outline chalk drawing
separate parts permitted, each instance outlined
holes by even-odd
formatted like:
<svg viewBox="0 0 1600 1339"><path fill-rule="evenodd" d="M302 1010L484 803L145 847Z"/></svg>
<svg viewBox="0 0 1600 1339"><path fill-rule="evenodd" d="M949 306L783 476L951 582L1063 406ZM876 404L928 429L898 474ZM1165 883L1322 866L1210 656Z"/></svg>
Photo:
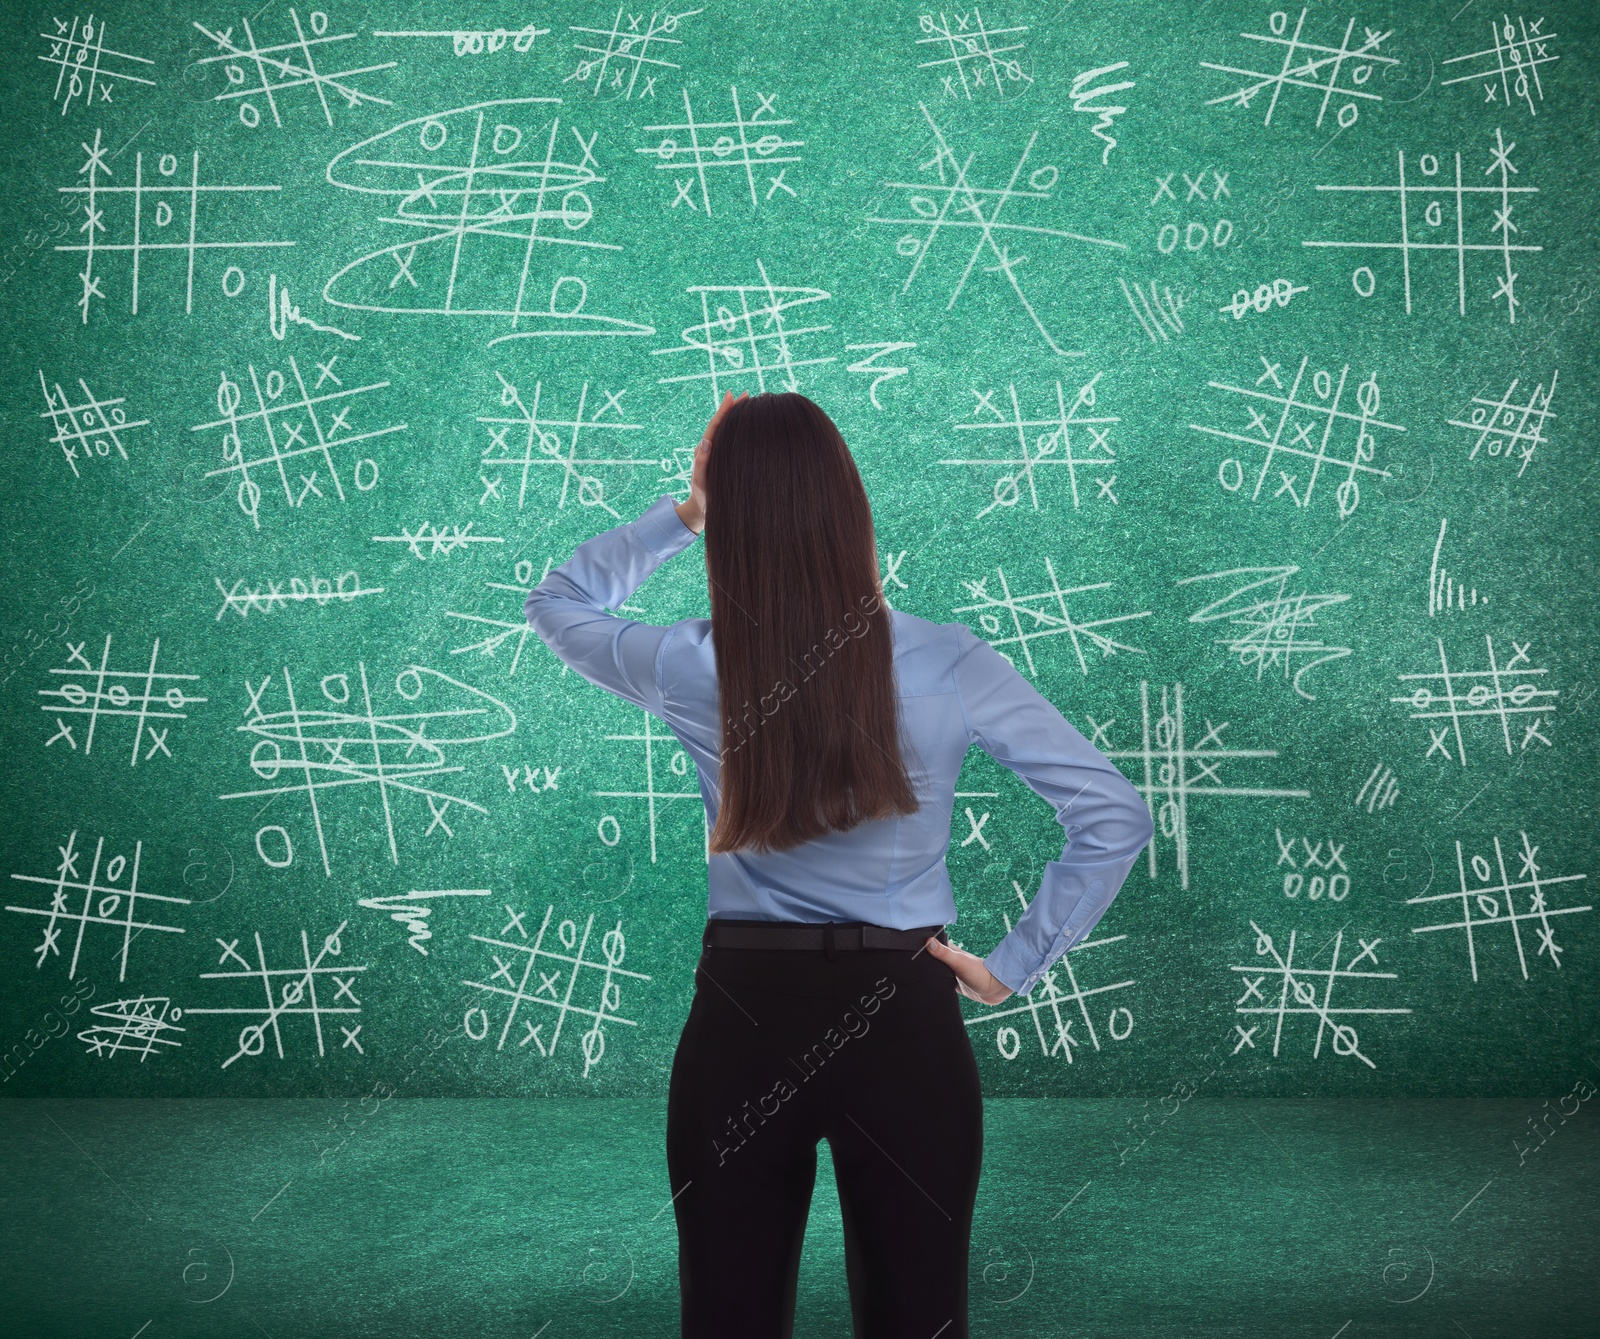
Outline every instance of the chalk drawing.
<svg viewBox="0 0 1600 1339"><path fill-rule="evenodd" d="M508 609L506 618L496 618L476 612L445 610L445 616L463 622L471 628L486 630L479 639L468 644L450 648L450 655L475 653L493 659L509 644L511 652L507 666L507 677L514 677L524 648L533 632L524 612L524 605L529 591L535 584L532 561L523 558L516 563L513 583L485 582L487 590L504 593L512 598L497 597L515 609Z"/></svg>
<svg viewBox="0 0 1600 1339"><path fill-rule="evenodd" d="M68 663L50 670L60 686L38 690L42 710L54 716L57 732L46 740L46 748L64 740L69 751L78 751L78 739L63 717L88 716L82 752L88 756L100 718L133 718L134 728L130 767L141 761L140 751L149 736L149 746L142 756L146 762L159 753L171 759L172 755L166 741L171 725L158 728L150 722L187 719L187 707L208 699L187 693L182 685L198 681L199 675L157 670L160 638L154 638L148 665L144 669L110 669L111 634L107 634L98 666L92 664L84 653L87 642L67 643Z"/></svg>
<svg viewBox="0 0 1600 1339"><path fill-rule="evenodd" d="M1105 143L1101 158L1102 167L1107 165L1110 153L1118 141L1109 133L1114 128L1115 118L1129 110L1126 106L1106 101L1109 97L1137 86L1134 80L1095 84L1096 80L1127 68L1128 61L1118 62L1086 71L1074 77L1069 94L1072 100L1074 112L1092 114L1098 117L1091 133Z"/></svg>
<svg viewBox="0 0 1600 1339"><path fill-rule="evenodd" d="M1322 611L1349 601L1348 594L1312 594L1302 590L1290 593L1287 584L1301 569L1293 566L1236 568L1178 580L1178 586L1219 580L1233 589L1189 617L1189 623L1205 624L1225 621L1233 631L1213 643L1223 647L1247 669L1253 667L1258 683L1269 669L1280 672L1298 695L1312 701L1315 697L1300 681L1316 667L1350 656L1352 648L1325 643L1316 631Z"/></svg>
<svg viewBox="0 0 1600 1339"><path fill-rule="evenodd" d="M1113 935L1081 940L1052 964L1028 995L965 1018L968 1028L997 1022L996 1048L1003 1060L1015 1060L1021 1052L1022 1031L1031 1030L1047 1060L1061 1054L1069 1065L1075 1062L1074 1049L1090 1045L1097 1053L1103 1049L1102 1040L1122 1042L1130 1036L1135 1022L1131 1007L1115 1000L1100 1001L1095 997L1130 988L1136 984L1134 977L1085 988L1078 976L1089 964L1082 951L1105 947L1125 940L1127 935ZM1024 911L1028 904L1021 886L1013 879L1013 887ZM1073 1036L1071 1027L1081 1020L1086 1037ZM1097 1011L1104 1007L1103 1020L1098 1028L1091 1007ZM1010 916L1002 912L1007 934L1013 928ZM1017 1022L1000 1023L1009 1017Z"/></svg>
<svg viewBox="0 0 1600 1339"><path fill-rule="evenodd" d="M757 94L758 104L746 120L736 88L731 86L732 120L696 120L687 89L682 90L685 119L681 122L645 125L644 132L664 132L653 143L634 151L656 158L655 170L672 173L676 190L671 209L685 203L690 211L713 215L706 169L728 168L744 170L753 209L780 190L795 198L797 191L785 179L788 167L780 167L776 176L766 173L769 166L801 162L800 155L791 151L803 146L804 140L784 138L777 128L795 124L791 119L775 116L776 94ZM756 177L758 167L765 178L765 193L758 196ZM692 193L699 184L699 205Z"/></svg>
<svg viewBox="0 0 1600 1339"><path fill-rule="evenodd" d="M83 396L76 405L58 381L52 391L41 368L39 376L47 407L38 417L50 419L55 432L50 441L60 447L75 477L82 477L78 461L90 462L97 458L108 459L113 451L123 460L129 459L123 443L123 434L148 425L150 420L127 420L123 396L99 400L82 377L77 380Z"/></svg>
<svg viewBox="0 0 1600 1339"><path fill-rule="evenodd" d="M1189 806L1192 801L1309 797L1309 790L1225 785L1220 773L1224 766L1232 770L1245 760L1278 757L1276 749L1238 749L1225 746L1221 735L1231 722L1216 724L1205 717L1205 733L1192 739L1186 715L1183 684L1160 685L1159 714L1152 724L1149 682L1141 681L1141 738L1137 748L1117 749L1109 736L1116 717L1100 722L1088 716L1092 744L1112 760L1133 762L1137 765L1130 779L1152 808L1156 821L1157 838L1172 842L1182 888L1189 887ZM1149 874L1156 878L1158 840L1153 839L1148 847Z"/></svg>
<svg viewBox="0 0 1600 1339"><path fill-rule="evenodd" d="M374 31L371 35L378 39L450 40L456 58L508 51L518 54L526 54L532 49L537 38L549 35L551 30L530 22L513 31L502 27L487 29L464 28L439 30L421 29Z"/></svg>
<svg viewBox="0 0 1600 1339"><path fill-rule="evenodd" d="M699 295L703 321L683 328L679 345L651 351L654 355L690 353L706 355L708 370L658 378L662 384L690 381L708 381L713 402L720 402L725 382L744 383L754 377L753 393L776 388L795 392L802 388L796 369L835 361L835 355L797 357L796 342L832 329L830 324L794 325L785 320L786 312L828 300L831 294L818 288L775 285L758 257L759 284L691 285L685 291Z"/></svg>
<svg viewBox="0 0 1600 1339"><path fill-rule="evenodd" d="M1120 417L1091 413L1097 406L1097 386L1102 374L1098 372L1076 390L1070 408L1059 378L1054 383L1054 410L1025 418L1014 383L1007 383L1008 413L993 403L998 390L974 391L973 421L955 424L955 430L982 433L981 440L992 441L996 432L1002 445L1015 436L1017 453L970 458L944 458L939 463L952 466L1003 470L992 487L992 500L976 514L981 518L997 507L1015 507L1022 498L1024 486L1033 511L1041 509L1037 484L1040 472L1049 467L1065 467L1073 508L1080 506L1079 472L1096 485L1095 501L1106 500L1116 505L1116 455L1107 438Z"/></svg>
<svg viewBox="0 0 1600 1339"><path fill-rule="evenodd" d="M590 470L648 467L670 473L669 463L643 456L623 455L609 445L619 435L643 430L644 424L628 422L621 402L626 390L597 390L591 407L590 382L585 379L578 393L576 408L565 418L553 407L554 395L547 395L542 381L536 380L528 397L499 370L494 373L500 386L499 404L514 414L476 416L489 433L490 442L482 451L480 476L485 490L478 502L484 506L490 498L509 500L499 492L508 473L518 479L516 505L520 511L526 504L530 480L537 470L558 472L561 481L555 507L563 511L572 499L584 507L599 507L620 523L622 516L606 499L604 481ZM598 437L597 445L591 448L587 442Z"/></svg>
<svg viewBox="0 0 1600 1339"><path fill-rule="evenodd" d="M1493 864L1482 851L1467 858L1461 840L1455 841L1459 889L1409 898L1407 906L1459 900L1461 920L1412 928L1414 934L1459 930L1465 933L1468 959L1473 981L1478 982L1478 938L1485 927L1509 927L1523 979L1529 979L1529 966L1522 924L1530 921L1538 942L1535 957L1548 957L1551 966L1560 970L1565 947L1555 943L1552 917L1591 911L1591 906L1552 907L1545 899L1552 888L1586 879L1585 873L1544 877L1536 859L1540 848L1530 842L1527 832L1519 830L1521 849L1512 853L1521 861L1514 877L1508 873L1505 853L1498 835L1492 836ZM1519 911L1515 901L1519 893L1525 898L1525 907Z"/></svg>
<svg viewBox="0 0 1600 1339"><path fill-rule="evenodd" d="M429 956L425 943L433 937L427 921L434 909L428 902L434 898L467 897L486 897L491 895L490 889L446 889L442 890L411 890L403 894L381 895L359 899L358 905L364 908L389 912L391 919L405 927L408 932L408 943L423 956Z"/></svg>
<svg viewBox="0 0 1600 1339"><path fill-rule="evenodd" d="M326 167L327 182L346 190L392 202L394 212L380 221L409 230L407 239L365 254L341 268L324 284L323 299L333 305L363 311L509 319L510 330L487 343L530 337L649 335L651 326L586 311L588 282L560 271L559 249L620 251L622 246L579 236L594 218L590 190L605 182L593 152L598 130L587 136L553 114L546 128L542 117L560 106L560 98L535 97L490 101L414 118L344 149ZM535 270L534 256L555 262L542 276Z"/></svg>
<svg viewBox="0 0 1600 1339"><path fill-rule="evenodd" d="M130 314L138 315L141 274L146 253L178 252L185 257L185 315L193 312L195 261L198 252L227 251L293 246L292 241L199 240L201 203L229 195L280 191L277 185L200 185L200 151L193 151L189 183L180 181L178 155L164 152L157 161L156 176L146 180L143 151L136 152L133 184L111 185L114 174L105 157L108 150L97 127L93 144L80 145L88 157L77 176L87 175L86 184L57 187L58 193L82 197L84 220L78 229L86 241L55 245L55 251L83 253L84 263L79 275L81 324L88 324L91 299L107 300L102 284L105 274L95 272L96 259L127 255L130 261ZM234 297L246 283L243 270L231 265L223 275L223 292ZM111 242L106 220L115 208L120 221L118 235L128 240Z"/></svg>
<svg viewBox="0 0 1600 1339"><path fill-rule="evenodd" d="M878 359L916 348L914 341L886 341L875 343L846 344L845 351L874 350L871 354L848 365L847 372L870 374L874 378L869 389L869 397L875 409L882 410L883 406L877 397L877 388L883 382L907 374L910 368L878 363Z"/></svg>
<svg viewBox="0 0 1600 1339"><path fill-rule="evenodd" d="M554 908L549 904L540 926L531 941L521 914L506 906L510 918L497 936L471 935L472 939L488 946L496 969L487 981L467 980L463 983L486 992L486 1003L467 1009L464 1034L471 1040L487 1040L493 1024L491 1010L501 1007L497 997L506 1000L506 1016L498 1031L494 1048L500 1052L520 1015L523 1027L518 1049L533 1044L542 1058L554 1055L568 1016L591 1021L580 1037L585 1078L604 1055L608 1026L638 1026L637 1021L619 1016L623 980L649 982L650 976L622 967L627 945L620 920L599 937L599 957L588 958L596 914L590 913L581 926L575 919L562 919L549 937ZM555 1015L548 1036L543 1035L550 1017L541 1010L551 1010ZM592 1007L578 1001L594 1001Z"/></svg>
<svg viewBox="0 0 1600 1339"><path fill-rule="evenodd" d="M106 1058L125 1053L137 1056L141 1065L152 1056L168 1053L163 1048L176 1048L182 1045L176 1035L187 1030L177 1024L184 1011L173 1005L170 997L141 995L92 1006L91 1013L106 1022L93 1024L76 1035L84 1043L87 1054Z"/></svg>
<svg viewBox="0 0 1600 1339"><path fill-rule="evenodd" d="M6 911L40 918L44 922L42 940L35 949L37 967L42 969L48 957L62 957L61 936L64 928L77 925L67 972L69 979L75 977L89 926L104 926L121 931L118 980L125 981L131 943L147 930L182 935L183 928L146 919L161 905L191 905L191 899L151 892L138 886L143 840L136 841L131 858L123 854L107 855L105 837L97 837L88 876L81 875L78 863L85 853L76 846L77 828L72 829L65 846L58 846L60 861L53 877L13 873L12 879L50 888L50 904L46 907L7 905ZM75 910L68 906L69 894L76 900L81 893L81 905Z"/></svg>
<svg viewBox="0 0 1600 1339"><path fill-rule="evenodd" d="M920 14L918 46L944 53L919 63L918 68L939 71L945 96L974 98L974 89L1004 98L1009 84L1020 88L1033 83L1032 76L1024 71L1020 58L1011 54L1025 50L1023 41L1004 41L1028 32L1026 24L994 29L986 25L976 6L969 12L957 12L953 23L941 10L937 18L931 13Z"/></svg>
<svg viewBox="0 0 1600 1339"><path fill-rule="evenodd" d="M375 710L364 662L357 669L359 699L352 701L352 676L338 671L320 679L320 699L302 707L286 665L282 675L285 706L269 710L266 704L277 676L244 683L249 700L245 721L235 729L254 740L248 760L252 772L268 786L220 795L222 800L303 797L309 809L325 875L332 873L322 808L331 798L357 805L363 817L371 815L371 790L375 790L392 862L399 865L395 822L407 795L424 799L431 819L423 837L441 827L447 839L455 835L445 818L452 804L485 815L488 809L472 800L432 788L428 779L465 771L456 759L465 747L508 735L516 729L516 716L507 705L487 693L426 666L410 663L395 676L394 693L402 702L394 711ZM254 838L258 854L271 868L285 868L294 862L293 840L285 827L275 823L259 829Z"/></svg>
<svg viewBox="0 0 1600 1339"><path fill-rule="evenodd" d="M679 70L679 64L665 58L683 43L675 34L683 20L704 11L699 8L681 12L655 11L645 14L626 13L627 24L624 28L625 7L620 5L609 29L568 25L579 37L573 47L584 54L563 82L574 80L586 87L593 80L593 93L629 99L655 96L654 83L667 70Z"/></svg>
<svg viewBox="0 0 1600 1339"><path fill-rule="evenodd" d="M1513 378L1504 395L1497 400L1483 396L1475 396L1463 417L1450 419L1448 424L1465 429L1474 434L1468 460L1499 458L1507 465L1517 462L1516 478L1520 478L1533 458L1536 448L1548 440L1543 434L1547 421L1556 417L1550 410L1558 374L1557 370L1551 373L1548 391L1542 381L1527 395L1527 404L1515 403L1521 378Z"/></svg>
<svg viewBox="0 0 1600 1339"><path fill-rule="evenodd" d="M1206 105L1228 104L1248 109L1259 94L1271 88L1262 125L1270 125L1284 88L1305 89L1322 94L1314 126L1321 127L1331 101L1341 99L1335 115L1341 130L1358 121L1361 103L1379 104L1383 97L1366 86L1377 68L1401 64L1398 58L1379 55L1379 46L1393 34L1366 27L1360 46L1350 46L1356 21L1352 16L1337 47L1301 40L1308 9L1302 9L1290 34L1286 11L1275 11L1269 17L1267 34L1243 32L1238 36L1273 49L1281 47L1284 61L1277 72L1200 61L1202 68L1245 77L1247 81L1234 90L1206 101ZM1340 77L1348 70L1347 82L1340 84Z"/></svg>
<svg viewBox="0 0 1600 1339"><path fill-rule="evenodd" d="M641 709L642 732L606 733L603 737L608 744L642 744L642 789L590 791L595 797L644 800L652 864L658 860L658 820L665 807L679 801L690 801L699 811L705 831L705 845L709 848L709 830L695 766L675 736L657 719ZM617 846L624 834L623 824L613 813L606 813L597 826L601 841L608 846ZM671 749L664 769L657 761L657 746ZM606 751L612 759L626 760L629 756L617 748ZM670 789L676 784L684 785L684 789Z"/></svg>
<svg viewBox="0 0 1600 1339"><path fill-rule="evenodd" d="M1062 589L1049 555L1043 556L1050 588L1026 595L1013 591L1002 566L996 569L998 593L990 592L988 577L961 582L977 602L953 608L954 613L977 612L981 633L992 646L1015 665L1013 653L1002 648L1018 646L1031 677L1039 677L1031 643L1058 636L1068 638L1081 671L1087 677L1091 655L1098 662L1119 653L1146 654L1141 648L1116 640L1106 629L1150 616L1151 610L1092 619L1075 617L1071 607L1080 595L1111 588L1109 581Z"/></svg>
<svg viewBox="0 0 1600 1339"><path fill-rule="evenodd" d="M266 1050L266 1035L270 1030L278 1059L285 1059L281 1019L299 1016L310 1017L319 1057L327 1055L323 1017L336 1024L344 1039L339 1049L354 1048L358 1054L366 1054L358 1039L362 1025L358 1020L352 1028L337 1020L361 1013L361 1000L353 993L358 974L367 970L366 966L328 960L342 958L342 934L349 922L343 920L333 932L325 936L314 959L311 954L306 930L300 929L301 966L269 967L259 929L253 933L257 959L253 963L238 952L239 938L215 940L222 949L219 967L235 961L240 969L200 973L200 980L237 980L258 985L265 993L265 1005L236 1007L188 1007L187 1015L242 1015L260 1018L240 1031L237 1050L220 1066L225 1069L241 1058L261 1056Z"/></svg>
<svg viewBox="0 0 1600 1339"><path fill-rule="evenodd" d="M1283 364L1259 357L1265 369L1250 388L1214 381L1207 385L1240 397L1238 405L1249 417L1243 433L1191 423L1191 429L1266 451L1250 499L1256 502L1274 464L1281 458L1288 464L1298 460L1311 462L1309 478L1297 488L1300 476L1279 468L1280 486L1270 496L1275 499L1287 493L1296 508L1309 508L1324 466L1346 473L1334 491L1341 522L1354 513L1361 499L1360 476L1390 477L1390 471L1373 463L1378 445L1373 429L1404 432L1404 427L1377 418L1382 396L1374 373L1355 390L1357 413L1340 407L1351 369L1345 363L1336 377L1330 370L1318 369L1307 382L1308 355L1303 357L1287 390L1279 374ZM1240 491L1245 475L1244 465L1236 458L1226 458L1219 467L1218 482L1228 492ZM1341 447L1337 439L1354 435L1354 442ZM1280 394L1260 389L1269 380ZM1312 393L1302 398L1303 383Z"/></svg>
<svg viewBox="0 0 1600 1339"><path fill-rule="evenodd" d="M1279 308L1286 307L1295 295L1309 291L1307 286L1294 285L1289 279L1280 278L1258 285L1253 293L1244 287L1237 291L1229 303L1218 309L1221 314L1232 316L1235 321L1242 319L1249 311L1267 312L1275 302Z"/></svg>
<svg viewBox="0 0 1600 1339"><path fill-rule="evenodd" d="M1066 351L1055 340L1023 290L1015 271L1028 257L1011 254L1010 243L1000 240L1015 235L1039 238L1050 237L1126 251L1125 243L1068 230L1000 220L1000 213L1009 202L1051 202L1061 174L1056 165L1042 164L1027 171L1025 186L1018 186L1040 131L1034 129L1003 186L982 188L971 179L973 152L961 158L924 104L918 104L934 142L934 155L917 165L924 180L881 182L883 189L905 193L905 215L868 214L867 223L912 228L897 239L897 254L914 261L900 290L907 293L941 234L976 230L977 238L944 308L952 309L974 267L986 251L994 263L984 265L984 272L1003 275L1025 312L1053 352L1063 356L1082 356L1081 351Z"/></svg>
<svg viewBox="0 0 1600 1339"><path fill-rule="evenodd" d="M1513 98L1525 101L1531 116L1536 115L1535 100L1542 102L1544 96L1539 66L1557 61L1560 57L1549 53L1549 44L1558 34L1542 32L1544 17L1537 19L1531 25L1520 15L1514 23L1508 14L1491 21L1491 47L1444 60L1442 66L1472 62L1463 73L1441 80L1441 87L1482 82L1485 103L1509 109Z"/></svg>
<svg viewBox="0 0 1600 1339"><path fill-rule="evenodd" d="M217 47L219 53L193 62L198 66L221 64L229 86L213 100L236 103L240 122L251 129L262 124L260 102L266 106L276 127L283 127L278 101L289 89L313 88L328 126L334 123L328 96L330 92L352 109L368 103L392 107L390 100L362 90L354 82L362 76L393 68L395 61L328 72L317 68L317 57L335 44L353 40L359 35L353 32L328 34L329 19L325 12L312 10L304 26L295 8L287 10L294 30L294 39L265 46L259 46L249 18L239 20L244 35L243 44L234 39L232 26L217 33L196 21L193 26ZM249 82L253 72L257 82Z"/></svg>
<svg viewBox="0 0 1600 1339"><path fill-rule="evenodd" d="M154 68L154 62L145 58L105 47L105 21L91 14L82 21L75 15L70 23L53 17L54 31L38 34L50 48L37 58L58 67L52 98L61 103L61 112L64 117L76 97L81 105L112 102L115 89L120 85L155 86L155 81L134 71L134 65Z"/></svg>
<svg viewBox="0 0 1600 1339"><path fill-rule="evenodd" d="M1377 947L1383 940L1356 937L1361 949L1341 963L1343 927L1335 932L1330 966L1314 966L1316 951L1304 966L1295 962L1297 930L1291 928L1286 954L1275 945L1272 937L1251 919L1256 955L1271 958L1271 967L1230 965L1229 970L1240 974L1245 989L1235 1002L1235 1012L1242 1015L1272 1015L1277 1019L1272 1036L1272 1056L1277 1059L1287 1016L1306 1014L1317 1017L1317 1029L1311 1053L1313 1059L1319 1057L1325 1032L1336 1055L1353 1056L1374 1070L1377 1064L1361 1050L1357 1028L1338 1019L1354 1015L1410 1014L1410 1008L1333 1004L1334 984L1339 984L1341 1001L1357 988L1355 981L1394 980L1397 973L1378 971ZM1234 1024L1239 1038L1232 1053L1237 1054L1243 1047L1255 1048L1255 1035L1265 1024L1256 1022L1248 1028ZM1277 978L1277 1000L1270 1003L1260 988L1270 978ZM1368 960L1374 970L1357 970Z"/></svg>
<svg viewBox="0 0 1600 1339"><path fill-rule="evenodd" d="M1416 682L1415 690L1388 699L1409 706L1411 720L1445 720L1443 727L1428 726L1431 741L1425 757L1430 758L1437 752L1448 761L1451 756L1449 743L1453 734L1457 759L1462 767L1467 765L1461 721L1494 718L1500 722L1507 755L1526 750L1535 739L1549 748L1553 742L1540 731L1554 709L1559 690L1541 687L1547 669L1533 665L1529 652L1532 642L1512 642L1513 655L1505 661L1503 649L1497 657L1492 635L1485 635L1487 669L1464 669L1450 664L1442 638L1437 640L1440 670L1396 675L1401 682ZM1523 735L1514 749L1510 715L1532 716L1532 724L1518 720Z"/></svg>
<svg viewBox="0 0 1600 1339"><path fill-rule="evenodd" d="M1520 302L1514 287L1520 275L1513 267L1513 255L1543 251L1541 246L1511 241L1513 233L1521 237L1521 225L1511 218L1522 197L1538 193L1537 186L1509 184L1519 170L1510 160L1516 142L1507 144L1497 126L1491 162L1482 175L1499 177L1493 184L1463 184L1461 151L1454 152L1454 180L1437 180L1442 165L1435 154L1422 154L1413 168L1422 176L1407 182L1405 150L1398 150L1396 184L1345 185L1317 184L1316 190L1395 197L1398 205L1399 240L1305 240L1302 246L1401 252L1405 312L1412 312L1412 254L1421 261L1430 253L1454 254L1457 261L1458 313L1465 317L1467 256L1499 257L1502 266L1491 302L1506 298L1508 320L1514 324ZM1359 297L1371 297L1377 288L1377 278L1365 264L1352 272L1352 286ZM1465 241L1469 225L1477 237L1487 214L1493 217L1485 232L1499 235L1498 241ZM1469 205L1475 217L1468 223Z"/></svg>
<svg viewBox="0 0 1600 1339"><path fill-rule="evenodd" d="M372 536L373 542L405 544L413 557L423 560L433 557L444 557L456 552L467 552L472 545L505 543L504 536L477 535L471 532L476 522L450 523L440 526L424 520L414 531L404 526L400 535Z"/></svg>
<svg viewBox="0 0 1600 1339"><path fill-rule="evenodd" d="M221 432L221 453L225 464L207 471L204 477L235 477L237 504L258 531L263 489L251 472L277 473L288 507L299 508L310 499L327 500L320 477L324 471L338 501L348 500L334 452L344 456L353 445L406 430L405 422L358 432L349 420L352 413L368 407L368 401L354 399L389 386L388 380L347 388L335 368L339 355L332 355L327 362L316 361L318 375L309 389L298 360L288 357L289 377L275 367L259 373L254 363L247 364L247 377L255 407L246 409L242 386L222 371L215 399L220 418L192 426L191 432ZM363 455L350 470L351 483L358 492L369 492L378 484L379 468L376 459ZM291 464L298 479L289 481ZM336 389L321 389L330 381Z"/></svg>
<svg viewBox="0 0 1600 1339"><path fill-rule="evenodd" d="M322 609L333 603L348 604L362 597L383 593L384 587L363 587L358 573L351 568L335 579L313 576L309 578L291 577L287 581L268 579L247 588L244 578L236 579L231 586L224 586L221 578L213 579L224 600L214 618L219 622L230 609L244 619L254 610L264 614L310 604Z"/></svg>

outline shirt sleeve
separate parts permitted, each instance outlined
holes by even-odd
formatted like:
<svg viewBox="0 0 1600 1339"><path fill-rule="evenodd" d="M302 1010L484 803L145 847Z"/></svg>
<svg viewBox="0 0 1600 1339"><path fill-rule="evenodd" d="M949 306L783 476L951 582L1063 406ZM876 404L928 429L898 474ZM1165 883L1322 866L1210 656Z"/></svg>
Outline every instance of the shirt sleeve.
<svg viewBox="0 0 1600 1339"><path fill-rule="evenodd" d="M1047 863L1039 888L1027 910L984 961L994 976L1014 991L1025 996L1059 956L1086 937L1107 910L1154 830L1149 809L1138 791L1016 668L989 644L964 627L959 630L963 648L956 667L956 681L971 740L1052 804L1067 839L1060 859Z"/></svg>
<svg viewBox="0 0 1600 1339"><path fill-rule="evenodd" d="M624 603L662 563L687 547L697 536L675 512L676 499L664 494L634 521L620 524L581 543L566 562L552 569L525 599L525 617L542 641L567 665L589 681L658 716L663 707L659 668L660 651L673 630L606 613Z"/></svg>

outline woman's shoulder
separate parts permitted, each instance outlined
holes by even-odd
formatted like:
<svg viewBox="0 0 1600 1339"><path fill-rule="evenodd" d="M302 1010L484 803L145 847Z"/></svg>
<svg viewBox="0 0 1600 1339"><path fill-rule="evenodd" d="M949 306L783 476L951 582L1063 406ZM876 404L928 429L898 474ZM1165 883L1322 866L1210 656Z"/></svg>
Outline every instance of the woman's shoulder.
<svg viewBox="0 0 1600 1339"><path fill-rule="evenodd" d="M894 634L894 653L903 693L954 692L953 671L973 636L966 624L955 622L938 622L896 609L891 609L891 624Z"/></svg>

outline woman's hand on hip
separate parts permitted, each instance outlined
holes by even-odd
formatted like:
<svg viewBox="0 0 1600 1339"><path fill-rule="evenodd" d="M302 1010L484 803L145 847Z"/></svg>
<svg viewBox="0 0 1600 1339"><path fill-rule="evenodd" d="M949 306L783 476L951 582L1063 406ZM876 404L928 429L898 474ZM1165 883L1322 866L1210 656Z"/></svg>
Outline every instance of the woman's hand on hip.
<svg viewBox="0 0 1600 1339"><path fill-rule="evenodd" d="M956 988L959 993L984 1004L993 1005L1000 1003L1012 993L1011 989L992 974L981 958L964 950L952 947L931 936L926 942L927 950L951 968L956 976Z"/></svg>

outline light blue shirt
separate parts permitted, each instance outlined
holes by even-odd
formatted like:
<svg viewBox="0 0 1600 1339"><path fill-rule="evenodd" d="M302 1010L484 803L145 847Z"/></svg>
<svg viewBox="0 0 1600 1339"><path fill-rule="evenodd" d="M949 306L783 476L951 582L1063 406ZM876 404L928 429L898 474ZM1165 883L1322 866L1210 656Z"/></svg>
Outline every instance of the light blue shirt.
<svg viewBox="0 0 1600 1339"><path fill-rule="evenodd" d="M873 820L776 852L739 851L708 856L708 916L781 921L862 921L899 929L952 924L957 916L945 857L950 841L955 784L968 748L975 743L1050 803L1067 837L1061 858L1047 863L1037 895L985 961L993 975L1017 993L1026 994L1062 954L1086 937L1105 913L1152 833L1151 815L1139 793L1006 658L961 623L936 623L899 610L889 610L903 735L914 747L903 759L920 807L916 813ZM663 720L695 763L709 826L718 814L721 719L710 619L692 618L662 627L612 615L660 565L698 537L678 518L673 497L663 494L642 515L585 541L527 596L524 615L547 646L582 677Z"/></svg>

